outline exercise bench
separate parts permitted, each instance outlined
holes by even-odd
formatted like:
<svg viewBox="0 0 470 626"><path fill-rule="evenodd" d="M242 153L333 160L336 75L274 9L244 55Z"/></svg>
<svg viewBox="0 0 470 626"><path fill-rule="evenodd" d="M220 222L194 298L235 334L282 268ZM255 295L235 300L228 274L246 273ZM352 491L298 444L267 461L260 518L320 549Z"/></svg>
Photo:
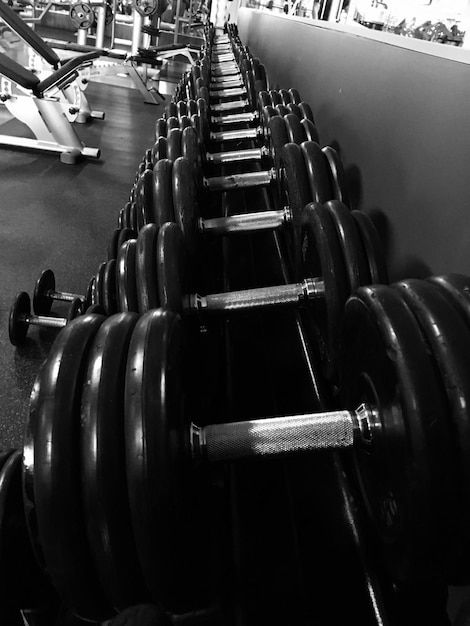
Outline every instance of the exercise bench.
<svg viewBox="0 0 470 626"><path fill-rule="evenodd" d="M4 2L0 1L0 17L10 29L32 49L40 57L51 67L51 71L57 70L71 59L63 61L58 55L53 48L46 43L15 11ZM79 100L73 103L78 110L72 118L69 114L69 121L76 121L79 123L85 123L91 118L104 120L104 113L100 111L92 111L85 95L83 92L88 82L78 79L77 84L80 90ZM100 52L96 49L93 56L87 55L86 62L91 58L96 59L100 57ZM79 55L78 60L84 57Z"/></svg>
<svg viewBox="0 0 470 626"><path fill-rule="evenodd" d="M42 81L37 75L4 54L0 52L0 74L4 77L1 81L0 99L14 117L29 127L35 138L0 135L0 146L9 147L17 147L44 152L60 153L60 160L64 163L73 164L84 157L99 158L101 151L97 148L86 147L80 140L66 114L70 105L63 96L63 90L75 80L81 68L92 64L94 53L86 54L69 60Z"/></svg>

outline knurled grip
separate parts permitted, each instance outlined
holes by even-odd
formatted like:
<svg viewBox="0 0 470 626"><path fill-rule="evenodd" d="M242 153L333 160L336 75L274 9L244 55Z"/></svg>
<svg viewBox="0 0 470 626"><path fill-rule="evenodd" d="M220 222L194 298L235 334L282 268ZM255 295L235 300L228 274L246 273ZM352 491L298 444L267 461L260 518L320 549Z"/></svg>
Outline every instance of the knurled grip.
<svg viewBox="0 0 470 626"><path fill-rule="evenodd" d="M290 416L206 426L198 430L198 447L204 457L213 462L255 457L270 457L314 450L346 448L352 447L358 426L355 413L348 411L337 411L325 413Z"/></svg>

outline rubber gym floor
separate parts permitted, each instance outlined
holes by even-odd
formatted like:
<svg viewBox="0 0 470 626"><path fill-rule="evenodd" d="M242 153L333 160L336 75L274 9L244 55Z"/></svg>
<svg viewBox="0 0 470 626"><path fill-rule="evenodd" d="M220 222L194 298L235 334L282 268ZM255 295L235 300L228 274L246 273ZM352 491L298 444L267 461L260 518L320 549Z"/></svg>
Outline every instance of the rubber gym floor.
<svg viewBox="0 0 470 626"><path fill-rule="evenodd" d="M0 147L0 272L2 288L0 298L0 449L22 446L24 426L27 418L29 395L39 366L47 354L57 331L31 326L25 345L18 348L12 347L8 335L8 321L11 302L18 291L27 291L31 296L37 278L43 269L50 268L55 272L57 289L83 295L91 277L106 258L108 241L117 225L119 210L126 203L138 165L146 149L153 144L154 121L164 112L165 102L160 105L146 105L137 89L91 82L86 93L92 108L106 112L104 121L93 120L85 125L77 125L77 134L86 145L101 148L100 160L86 160L76 165L67 165L60 162L58 155L28 152ZM0 109L0 133L11 135L24 133L24 126L12 118L6 110ZM56 314L66 313L67 304L55 303L53 310ZM185 66L175 63L175 80L179 79ZM174 84L166 83L169 92Z"/></svg>

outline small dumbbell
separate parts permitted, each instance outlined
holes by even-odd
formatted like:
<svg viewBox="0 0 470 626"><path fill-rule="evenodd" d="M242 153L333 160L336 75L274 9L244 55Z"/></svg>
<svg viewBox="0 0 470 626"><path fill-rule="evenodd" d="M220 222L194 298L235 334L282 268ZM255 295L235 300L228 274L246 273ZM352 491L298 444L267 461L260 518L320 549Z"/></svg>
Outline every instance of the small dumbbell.
<svg viewBox="0 0 470 626"><path fill-rule="evenodd" d="M81 301L83 311L86 311L93 303L93 296L95 281L94 275L90 280L85 295L80 295L63 291L56 291L55 277L53 270L47 269L42 271L38 279L34 288L33 301L33 310L36 315L47 315L51 309L53 301L57 300L61 302L73 302L77 299Z"/></svg>
<svg viewBox="0 0 470 626"><path fill-rule="evenodd" d="M66 318L60 318L41 316L31 314L31 304L29 295L25 292L19 292L15 298L11 307L9 318L9 337L12 344L16 346L21 345L25 341L30 325L34 325L42 327L61 329L67 325L72 320L82 314L82 300L78 297L72 300L71 305Z"/></svg>
<svg viewBox="0 0 470 626"><path fill-rule="evenodd" d="M54 300L66 302L73 302L77 299L80 300L83 311L87 310L93 302L93 295L95 278L93 276L90 280L85 295L81 295L58 291L56 289L55 277L52 270L46 269L40 275L36 283L33 296L33 309L36 315L41 316L47 315L50 311Z"/></svg>

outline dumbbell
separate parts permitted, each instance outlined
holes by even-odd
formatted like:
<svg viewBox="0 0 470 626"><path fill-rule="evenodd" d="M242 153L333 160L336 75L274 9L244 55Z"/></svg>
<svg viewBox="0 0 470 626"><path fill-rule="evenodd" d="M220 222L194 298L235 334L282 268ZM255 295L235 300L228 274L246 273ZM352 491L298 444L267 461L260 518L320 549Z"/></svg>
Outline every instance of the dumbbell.
<svg viewBox="0 0 470 626"><path fill-rule="evenodd" d="M77 299L81 300L83 312L93 304L93 297L95 282L95 276L90 279L85 295L81 295L58 291L56 291L56 285L54 273L50 268L42 271L36 283L33 295L33 309L35 314L39 316L46 316L50 311L54 300L66 302L73 302Z"/></svg>
<svg viewBox="0 0 470 626"><path fill-rule="evenodd" d="M291 416L237 423L213 425L202 428L192 427L179 399L183 390L178 375L185 357L178 340L178 320L167 312L154 311L141 318L131 341L126 377L126 437L133 447L129 456L139 465L130 471L136 482L128 486L130 493L159 493L156 483L163 483L172 468L187 465L189 473L195 472L188 459L222 461L244 458L264 457L328 449L352 449L363 497L381 546L380 550L394 579L404 584L440 579L458 557L458 547L463 536L468 546L468 536L463 528L458 473L454 456L457 442L449 418L448 401L459 395L446 380L447 367L438 370L434 354L430 352L427 332L398 287L375 286L360 289L348 302L345 309L342 337L341 405L345 410L315 415ZM452 306L425 281L418 286L408 281L405 287L419 303L423 293L432 292L432 306L452 313ZM175 443L164 470L155 458L161 474L150 473L144 449L167 455L171 436ZM468 325L454 313L459 332L452 331L444 315L434 318L456 338L460 336L466 346L470 346ZM469 352L462 363L461 378L468 380ZM464 487L466 520L470 503L469 484L467 480ZM435 317L430 305L422 305L426 318ZM156 370L164 386L153 385ZM468 403L460 408L468 423ZM468 456L462 454L458 457L468 469ZM136 437L136 433L149 432L149 438ZM138 476L145 476L145 491L139 481ZM469 446L468 427L467 436L460 449ZM458 538L454 535L456 524L462 529ZM184 444L192 438L190 449Z"/></svg>
<svg viewBox="0 0 470 626"><path fill-rule="evenodd" d="M25 341L30 325L34 325L42 327L62 329L73 319L82 314L82 300L78 297L72 300L67 316L63 318L50 317L39 315L39 316L31 314L31 304L29 295L25 292L19 292L14 299L10 310L9 319L9 337L12 344L16 346L21 345Z"/></svg>

